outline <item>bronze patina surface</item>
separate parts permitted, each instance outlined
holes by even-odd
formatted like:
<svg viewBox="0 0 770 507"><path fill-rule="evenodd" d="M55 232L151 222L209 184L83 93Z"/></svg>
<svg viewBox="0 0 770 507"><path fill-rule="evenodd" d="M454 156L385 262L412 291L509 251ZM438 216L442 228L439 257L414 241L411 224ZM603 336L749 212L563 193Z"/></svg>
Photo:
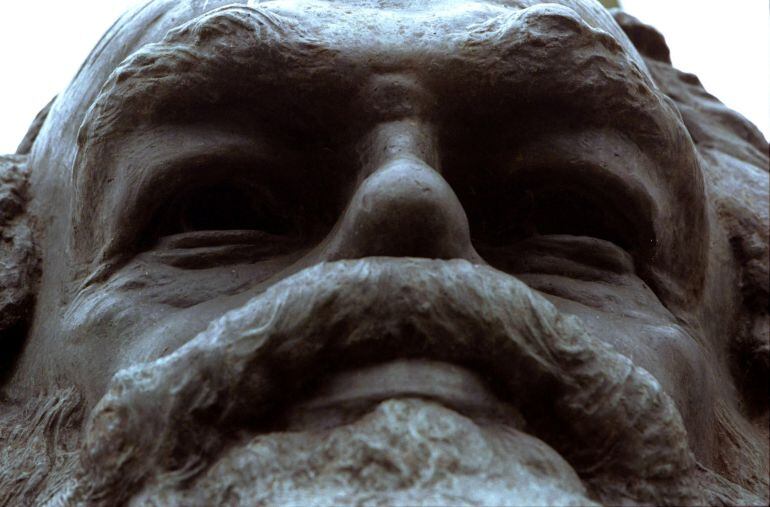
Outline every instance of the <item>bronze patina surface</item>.
<svg viewBox="0 0 770 507"><path fill-rule="evenodd" d="M697 78L672 68L662 35L620 10L609 12L592 0L536 1L152 0L125 15L107 32L72 82L37 119L16 155L0 156L0 376L0 505L669 505L768 504L768 143L754 126L704 91Z"/></svg>

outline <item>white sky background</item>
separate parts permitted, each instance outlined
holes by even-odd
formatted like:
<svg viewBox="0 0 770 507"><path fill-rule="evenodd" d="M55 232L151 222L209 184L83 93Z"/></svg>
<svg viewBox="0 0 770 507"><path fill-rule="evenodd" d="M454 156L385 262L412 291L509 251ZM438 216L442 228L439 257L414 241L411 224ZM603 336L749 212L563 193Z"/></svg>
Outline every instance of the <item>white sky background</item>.
<svg viewBox="0 0 770 507"><path fill-rule="evenodd" d="M761 129L766 138L770 138L770 2L766 0L619 0L624 10L658 29L665 37L670 50L673 65L680 70L696 74L706 90L716 97L729 107L741 113Z"/></svg>
<svg viewBox="0 0 770 507"><path fill-rule="evenodd" d="M755 123L766 136L770 137L770 50L770 13L768 0L620 0L626 11L660 30L665 36L671 51L673 63L681 70L697 74L708 91ZM52 97L66 86L99 38L128 6L135 4L138 0L0 0L0 153L13 153L36 114Z"/></svg>

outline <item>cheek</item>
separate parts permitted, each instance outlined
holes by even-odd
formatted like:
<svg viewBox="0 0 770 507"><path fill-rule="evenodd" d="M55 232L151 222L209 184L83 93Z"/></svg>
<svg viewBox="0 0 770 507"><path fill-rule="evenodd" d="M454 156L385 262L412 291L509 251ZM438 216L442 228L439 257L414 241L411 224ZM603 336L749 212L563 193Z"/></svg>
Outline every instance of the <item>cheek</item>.
<svg viewBox="0 0 770 507"><path fill-rule="evenodd" d="M544 294L559 310L579 317L589 332L612 346L655 377L665 392L674 400L685 424L692 449L698 458L708 461L712 450L708 435L712 434L713 418L712 411L714 395L714 384L708 357L695 337L688 333L643 284L623 283L614 288L607 285L569 280L563 285L580 286L580 290L560 291L560 296ZM566 299L566 294L573 294L575 299Z"/></svg>
<svg viewBox="0 0 770 507"><path fill-rule="evenodd" d="M176 349L207 327L209 323L231 308L241 304L260 290L260 283L275 272L275 266L235 265L214 269L186 270L143 262L141 258L123 268L105 283L91 286L83 291L66 307L61 334L68 361L74 365L74 376L79 384L85 387L90 402L98 401L113 375L121 369L137 363L155 359Z"/></svg>
<svg viewBox="0 0 770 507"><path fill-rule="evenodd" d="M591 332L613 346L617 350L631 359L634 363L650 372L658 381L664 390L675 402L688 428L693 432L704 420L703 408L712 406L710 402L711 392L705 355L700 345L679 326L673 322L652 324L636 322L625 319L608 319L607 326L601 326L601 317L595 317L592 324L588 326Z"/></svg>
<svg viewBox="0 0 770 507"><path fill-rule="evenodd" d="M654 323L642 323L627 319L608 319L607 326L601 326L602 318L598 316L592 319L583 319L594 323L589 326L591 332L612 345L621 353L629 357L634 363L650 372L658 381L663 389L674 401L688 431L689 444L698 458L708 463L712 454L712 442L709 436L714 434L714 421L712 408L714 404L715 386L706 354L699 343L674 321Z"/></svg>
<svg viewBox="0 0 770 507"><path fill-rule="evenodd" d="M73 373L77 382L84 387L89 403L95 403L101 397L106 386L112 376L129 353L138 330L154 326L161 317L159 309L144 303L141 298L134 295L112 290L108 287L92 287L81 293L67 306L61 330L61 335L65 353L71 357L71 362L77 367Z"/></svg>
<svg viewBox="0 0 770 507"><path fill-rule="evenodd" d="M109 381L117 371L135 364L153 360L175 350L205 329L214 320L232 308L242 305L273 281L273 277L297 260L296 255L282 257L251 264L238 264L200 269L184 269L148 260L141 255L122 268L104 283L93 285L82 291L65 310L64 325L61 330L66 352L75 366L72 376L85 388L89 401L95 403L103 395Z"/></svg>

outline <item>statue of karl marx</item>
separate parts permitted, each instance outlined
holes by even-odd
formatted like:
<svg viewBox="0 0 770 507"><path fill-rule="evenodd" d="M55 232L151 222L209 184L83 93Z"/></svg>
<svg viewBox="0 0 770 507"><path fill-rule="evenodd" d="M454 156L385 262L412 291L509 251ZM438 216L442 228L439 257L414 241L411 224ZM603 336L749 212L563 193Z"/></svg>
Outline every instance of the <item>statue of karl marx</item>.
<svg viewBox="0 0 770 507"><path fill-rule="evenodd" d="M120 18L94 50L68 88L41 113L17 153L0 158L0 374L0 505L429 505L768 504L768 144L755 127L704 91L696 77L673 69L662 35L625 13L605 11L595 0L389 0L151 0Z"/></svg>

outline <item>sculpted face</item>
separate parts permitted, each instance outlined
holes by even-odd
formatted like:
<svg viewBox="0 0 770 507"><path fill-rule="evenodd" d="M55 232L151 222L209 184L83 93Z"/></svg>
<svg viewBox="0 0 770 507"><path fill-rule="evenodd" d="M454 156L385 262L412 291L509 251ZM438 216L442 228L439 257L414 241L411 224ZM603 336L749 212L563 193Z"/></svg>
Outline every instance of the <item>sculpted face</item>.
<svg viewBox="0 0 770 507"><path fill-rule="evenodd" d="M754 406L732 370L738 322L748 322L725 206L714 207L716 182L703 175L708 152L698 152L676 106L654 82L647 64L610 15L594 2L353 2L281 1L237 3L153 1L120 20L93 53L67 91L55 102L29 156L31 211L41 260L34 315L8 384L9 399L69 399L72 439L55 444L69 456L33 488L36 495L100 504L153 501L163 504L275 503L499 504L699 503L719 497L766 500L766 445L759 430L767 399ZM723 441L730 430L743 439L728 449Z"/></svg>

